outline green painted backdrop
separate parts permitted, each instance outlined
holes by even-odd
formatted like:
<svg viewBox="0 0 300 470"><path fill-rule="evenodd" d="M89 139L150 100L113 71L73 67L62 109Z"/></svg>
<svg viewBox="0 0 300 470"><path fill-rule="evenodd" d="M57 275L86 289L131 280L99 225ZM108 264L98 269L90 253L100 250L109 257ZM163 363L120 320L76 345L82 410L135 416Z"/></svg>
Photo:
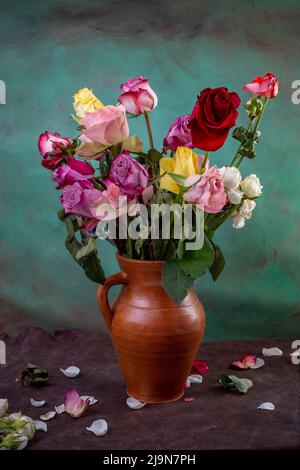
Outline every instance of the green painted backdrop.
<svg viewBox="0 0 300 470"><path fill-rule="evenodd" d="M95 285L87 280L64 249L64 226L57 221L58 196L48 172L41 168L36 143L38 135L47 129L69 135L74 131L74 122L68 117L72 110L72 94L82 86L92 87L104 103L115 103L119 85L128 78L142 74L149 78L159 97L159 106L151 115L157 143L161 142L171 120L177 115L189 112L199 91L205 87L223 85L239 92L244 100L247 95L240 87L257 75L272 71L280 77L281 91L277 100L271 103L262 126L263 133L257 159L242 166L245 174L253 172L260 176L264 186L264 195L258 203L254 217L243 230L234 231L229 224L218 233L218 242L222 244L227 260L226 271L215 285L207 276L198 282L197 289L206 309L208 321L206 340L271 336L300 336L300 246L299 194L300 176L300 107L291 103L291 82L300 78L300 6L298 1L262 1L146 0L4 1L0 0L0 78L7 84L7 105L0 105L1 163L0 204L1 237L0 250L0 328L8 332L15 331L25 325L37 325L48 328L67 326L94 329L102 327L95 299ZM103 241L99 246L108 274L117 270L113 249ZM230 159L236 143L231 138L215 157L220 164ZM144 127L137 122L136 127L145 138ZM241 109L241 123L244 117Z"/></svg>

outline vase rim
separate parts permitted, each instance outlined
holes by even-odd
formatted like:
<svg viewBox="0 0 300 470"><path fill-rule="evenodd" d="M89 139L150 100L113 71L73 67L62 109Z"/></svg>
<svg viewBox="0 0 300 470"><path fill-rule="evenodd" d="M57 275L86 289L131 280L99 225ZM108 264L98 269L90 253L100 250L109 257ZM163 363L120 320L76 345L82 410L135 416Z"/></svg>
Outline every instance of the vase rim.
<svg viewBox="0 0 300 470"><path fill-rule="evenodd" d="M154 266L158 267L162 267L165 262L165 260L142 260L129 258L120 254L121 253L117 252L116 255L117 260L127 264L130 265L137 264L141 266L144 265L148 265L148 267L151 263Z"/></svg>

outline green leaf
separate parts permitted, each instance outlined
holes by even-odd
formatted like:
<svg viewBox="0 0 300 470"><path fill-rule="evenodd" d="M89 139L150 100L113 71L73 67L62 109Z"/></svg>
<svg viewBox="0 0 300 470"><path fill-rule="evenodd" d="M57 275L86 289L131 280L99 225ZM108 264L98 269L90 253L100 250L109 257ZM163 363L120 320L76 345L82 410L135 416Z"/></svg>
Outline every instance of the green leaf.
<svg viewBox="0 0 300 470"><path fill-rule="evenodd" d="M234 389L244 394L248 392L249 388L253 387L253 383L248 379L242 378L232 375L227 375L225 374L220 377L218 381L224 388L226 390Z"/></svg>
<svg viewBox="0 0 300 470"><path fill-rule="evenodd" d="M162 157L162 153L153 148L151 148L148 153L149 158L152 163L159 163L159 162Z"/></svg>
<svg viewBox="0 0 300 470"><path fill-rule="evenodd" d="M22 371L21 380L23 385L37 384L41 384L46 382L49 380L49 376L48 371L36 365L29 363L27 363L26 368Z"/></svg>
<svg viewBox="0 0 300 470"><path fill-rule="evenodd" d="M80 248L75 255L76 260L79 261L83 258L84 258L93 254L96 252L96 242L94 238L88 238L88 239L87 243Z"/></svg>
<svg viewBox="0 0 300 470"><path fill-rule="evenodd" d="M224 269L225 265L225 259L222 252L220 247L212 242L213 250L214 248L215 255L213 263L210 267L209 269L211 274L214 281L216 281Z"/></svg>
<svg viewBox="0 0 300 470"><path fill-rule="evenodd" d="M183 176L175 173L167 173L175 182L181 186L184 186L186 179L187 178Z"/></svg>
<svg viewBox="0 0 300 470"><path fill-rule="evenodd" d="M182 269L186 275L190 276L194 279L198 278L208 270L213 263L215 254L214 250L211 243L204 234L204 243L203 247L199 250L191 250L186 252L183 259L179 262Z"/></svg>
<svg viewBox="0 0 300 470"><path fill-rule="evenodd" d="M180 239L178 243L178 244L176 252L177 258L181 260L182 259L183 259L185 251L185 241L184 239Z"/></svg>
<svg viewBox="0 0 300 470"><path fill-rule="evenodd" d="M187 294L189 289L191 289L193 285L193 279L189 276L187 276L181 268L176 260L167 260L163 268L162 275L163 284L164 288L169 295L176 303L176 304L180 304Z"/></svg>

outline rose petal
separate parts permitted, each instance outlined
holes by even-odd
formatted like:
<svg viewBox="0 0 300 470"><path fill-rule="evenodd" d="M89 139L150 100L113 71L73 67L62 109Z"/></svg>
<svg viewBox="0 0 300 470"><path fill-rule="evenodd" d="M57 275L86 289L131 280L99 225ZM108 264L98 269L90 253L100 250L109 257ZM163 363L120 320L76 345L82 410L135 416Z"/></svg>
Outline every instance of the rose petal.
<svg viewBox="0 0 300 470"><path fill-rule="evenodd" d="M97 436L102 436L106 434L108 429L108 425L105 419L98 419L93 422L90 427L88 427L85 429L93 433Z"/></svg>
<svg viewBox="0 0 300 470"><path fill-rule="evenodd" d="M35 399L31 398L30 401L32 406L36 407L40 407L44 405L47 402L44 400L36 401Z"/></svg>
<svg viewBox="0 0 300 470"><path fill-rule="evenodd" d="M36 431L42 431L47 432L47 425L44 421L38 420L37 420L34 422Z"/></svg>
<svg viewBox="0 0 300 470"><path fill-rule="evenodd" d="M250 366L251 369L257 369L263 366L264 364L265 366L265 361L261 358L256 358L256 361L254 365Z"/></svg>
<svg viewBox="0 0 300 470"><path fill-rule="evenodd" d="M231 367L231 368L238 369L245 369L252 368L252 366L254 366L256 362L256 356L254 355L249 354L246 354L242 355L239 361L236 361L232 362Z"/></svg>
<svg viewBox="0 0 300 470"><path fill-rule="evenodd" d="M55 410L57 414L61 414L61 413L65 412L65 405L63 404L61 405L55 406Z"/></svg>
<svg viewBox="0 0 300 470"><path fill-rule="evenodd" d="M185 389L191 388L190 387L190 382L188 377L185 384Z"/></svg>
<svg viewBox="0 0 300 470"><path fill-rule="evenodd" d="M268 410L273 411L275 409L275 405L273 403L269 402L265 402L261 404L257 407L257 409Z"/></svg>
<svg viewBox="0 0 300 470"><path fill-rule="evenodd" d="M183 401L186 402L190 402L194 400L196 398L192 397L183 397Z"/></svg>
<svg viewBox="0 0 300 470"><path fill-rule="evenodd" d="M197 359L195 359L192 366L190 373L191 375L196 374L204 375L206 374L208 370L208 366L207 365L204 361Z"/></svg>
<svg viewBox="0 0 300 470"><path fill-rule="evenodd" d="M70 366L66 369L62 369L61 367L60 371L66 376L70 378L73 378L79 375L80 371L80 369L76 366Z"/></svg>
<svg viewBox="0 0 300 470"><path fill-rule="evenodd" d="M50 420L54 418L56 414L56 411L50 411L45 414L40 416L40 419L44 421L46 421Z"/></svg>
<svg viewBox="0 0 300 470"><path fill-rule="evenodd" d="M271 348L263 348L262 351L263 356L282 356L283 354L283 353L278 347L275 347Z"/></svg>
<svg viewBox="0 0 300 470"><path fill-rule="evenodd" d="M146 401L145 403L143 403L136 399L132 397L128 397L126 401L128 407L134 410L136 410L140 409L146 405Z"/></svg>
<svg viewBox="0 0 300 470"><path fill-rule="evenodd" d="M82 396L80 397L83 401L87 402L85 401L89 400L89 404L90 406L95 404L99 401L93 396Z"/></svg>
<svg viewBox="0 0 300 470"><path fill-rule="evenodd" d="M202 383L203 380L202 375L198 374L193 374L188 377L188 380L190 384L195 383Z"/></svg>

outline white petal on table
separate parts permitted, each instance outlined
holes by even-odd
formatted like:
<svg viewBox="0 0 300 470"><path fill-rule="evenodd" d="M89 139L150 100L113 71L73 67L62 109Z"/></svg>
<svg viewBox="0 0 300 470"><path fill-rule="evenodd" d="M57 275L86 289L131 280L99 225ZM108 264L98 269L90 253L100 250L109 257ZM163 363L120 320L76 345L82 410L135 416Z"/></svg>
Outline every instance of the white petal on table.
<svg viewBox="0 0 300 470"><path fill-rule="evenodd" d="M283 354L282 349L281 351L278 347L274 347L272 348L263 348L262 351L263 356L282 356Z"/></svg>
<svg viewBox="0 0 300 470"><path fill-rule="evenodd" d="M40 416L40 419L44 421L46 421L50 420L54 418L56 414L56 411L50 411L45 414Z"/></svg>
<svg viewBox="0 0 300 470"><path fill-rule="evenodd" d="M97 419L99 420L95 420L91 425L92 426L85 428L89 431L93 433L97 436L102 436L106 434L108 429L108 425L106 421L103 419Z"/></svg>
<svg viewBox="0 0 300 470"><path fill-rule="evenodd" d="M80 398L85 401L88 399L90 403L90 405L93 405L97 403L99 401L93 396L81 396Z"/></svg>
<svg viewBox="0 0 300 470"><path fill-rule="evenodd" d="M61 414L61 413L65 412L65 406L64 404L60 404L62 405L55 406L55 410L57 414Z"/></svg>
<svg viewBox="0 0 300 470"><path fill-rule="evenodd" d="M42 431L47 432L47 425L44 421L38 420L37 420L34 422L36 431Z"/></svg>
<svg viewBox="0 0 300 470"><path fill-rule="evenodd" d="M201 375L199 374L193 374L189 376L187 380L188 380L190 384L195 383L202 383L203 379Z"/></svg>
<svg viewBox="0 0 300 470"><path fill-rule="evenodd" d="M136 399L132 397L128 397L126 401L128 407L134 410L136 410L140 409L146 405L146 402L143 403Z"/></svg>
<svg viewBox="0 0 300 470"><path fill-rule="evenodd" d="M268 410L273 411L275 409L275 405L273 403L269 402L265 402L261 404L257 407L257 409Z"/></svg>
<svg viewBox="0 0 300 470"><path fill-rule="evenodd" d="M40 407L42 406L47 402L44 400L40 400L38 401L32 398L30 400L32 406L36 407Z"/></svg>
<svg viewBox="0 0 300 470"><path fill-rule="evenodd" d="M60 371L66 376L70 378L73 378L79 375L80 371L80 369L76 366L70 366L66 369L62 369L61 367Z"/></svg>
<svg viewBox="0 0 300 470"><path fill-rule="evenodd" d="M264 364L265 366L265 361L261 358L257 357L256 360L255 364L249 367L252 369L257 369L263 366Z"/></svg>

